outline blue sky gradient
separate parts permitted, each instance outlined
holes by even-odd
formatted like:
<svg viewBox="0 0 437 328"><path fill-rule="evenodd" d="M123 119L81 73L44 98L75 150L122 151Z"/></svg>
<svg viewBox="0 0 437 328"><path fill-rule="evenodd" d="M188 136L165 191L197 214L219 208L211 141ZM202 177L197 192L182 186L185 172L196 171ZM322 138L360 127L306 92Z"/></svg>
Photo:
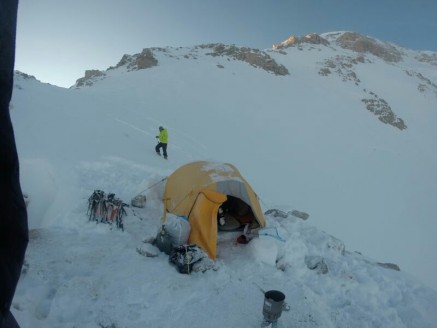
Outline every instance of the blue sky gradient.
<svg viewBox="0 0 437 328"><path fill-rule="evenodd" d="M349 30L390 42L412 49L437 51L437 0L271 0L75 0L20 0L18 15L16 61L15 69L33 75L41 81L65 87L73 85L77 79L83 76L86 69L105 69L116 64L124 54L135 54L148 47L187 46L216 42L265 49L293 35L301 36L307 34Z"/></svg>

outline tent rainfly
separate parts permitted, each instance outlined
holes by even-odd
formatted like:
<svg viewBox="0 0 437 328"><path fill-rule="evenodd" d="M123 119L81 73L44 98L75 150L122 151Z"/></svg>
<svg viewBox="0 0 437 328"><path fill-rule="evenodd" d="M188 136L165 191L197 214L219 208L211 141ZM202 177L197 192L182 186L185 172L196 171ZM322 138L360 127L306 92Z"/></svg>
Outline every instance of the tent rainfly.
<svg viewBox="0 0 437 328"><path fill-rule="evenodd" d="M188 242L196 244L204 250L212 259L216 259L217 249L217 236L219 228L218 219L219 210L225 209L227 215L241 226L249 223L251 228L265 227L265 220L257 196L250 186L232 164L201 161L197 161L182 166L172 173L167 179L164 194L164 219L167 212L180 216L188 217L191 226L191 230Z"/></svg>

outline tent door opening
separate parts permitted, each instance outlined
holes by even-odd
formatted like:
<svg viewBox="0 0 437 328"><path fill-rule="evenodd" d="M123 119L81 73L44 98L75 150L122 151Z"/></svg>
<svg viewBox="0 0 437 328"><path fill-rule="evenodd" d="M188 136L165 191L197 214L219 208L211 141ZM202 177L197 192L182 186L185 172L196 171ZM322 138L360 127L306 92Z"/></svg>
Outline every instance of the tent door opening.
<svg viewBox="0 0 437 328"><path fill-rule="evenodd" d="M258 226L253 212L250 206L242 200L238 198L233 196L227 195L226 201L222 203L218 210L217 221L218 219L218 231L229 231L242 230L249 223L250 228L254 228Z"/></svg>

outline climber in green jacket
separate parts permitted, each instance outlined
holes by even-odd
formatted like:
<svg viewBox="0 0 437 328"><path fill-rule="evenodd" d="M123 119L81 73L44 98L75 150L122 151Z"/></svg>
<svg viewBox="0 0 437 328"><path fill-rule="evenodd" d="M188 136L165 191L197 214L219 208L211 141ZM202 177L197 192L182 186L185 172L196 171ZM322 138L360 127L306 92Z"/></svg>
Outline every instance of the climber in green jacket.
<svg viewBox="0 0 437 328"><path fill-rule="evenodd" d="M167 159L167 152L168 136L168 131L161 126L159 128L159 135L155 137L158 139L158 143L155 148L156 153L160 156L161 156L160 150L162 147L164 159Z"/></svg>

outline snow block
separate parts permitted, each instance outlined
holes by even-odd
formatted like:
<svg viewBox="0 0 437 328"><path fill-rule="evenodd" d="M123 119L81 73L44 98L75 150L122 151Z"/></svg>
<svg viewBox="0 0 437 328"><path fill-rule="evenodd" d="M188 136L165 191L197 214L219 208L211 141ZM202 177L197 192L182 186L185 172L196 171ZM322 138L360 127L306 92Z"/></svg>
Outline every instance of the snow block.
<svg viewBox="0 0 437 328"><path fill-rule="evenodd" d="M277 241L273 238L266 236L259 236L261 237L252 239L248 245L250 248L253 258L257 261L261 262L275 266L276 265L276 261L278 254L278 250Z"/></svg>
<svg viewBox="0 0 437 328"><path fill-rule="evenodd" d="M147 257L157 257L159 253L160 252L158 248L148 243L146 243L140 246L136 249L139 254L144 256Z"/></svg>

